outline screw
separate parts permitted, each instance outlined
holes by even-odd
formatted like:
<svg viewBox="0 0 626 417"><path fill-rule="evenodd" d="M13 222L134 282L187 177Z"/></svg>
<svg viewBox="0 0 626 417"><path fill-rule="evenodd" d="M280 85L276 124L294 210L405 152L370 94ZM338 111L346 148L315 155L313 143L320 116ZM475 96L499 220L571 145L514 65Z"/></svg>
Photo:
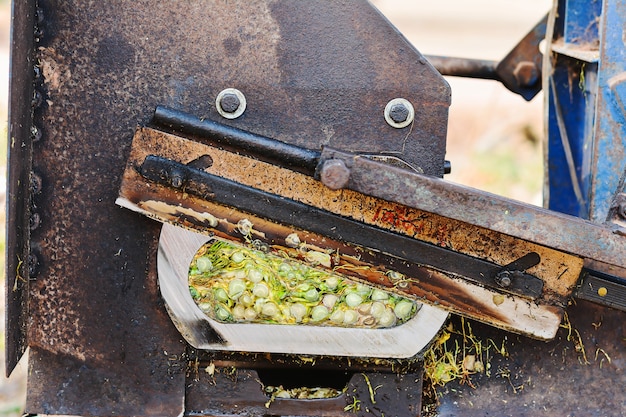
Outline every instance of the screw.
<svg viewBox="0 0 626 417"><path fill-rule="evenodd" d="M34 108L39 108L43 103L43 96L41 92L37 90L33 91L33 96L31 102L31 106Z"/></svg>
<svg viewBox="0 0 626 417"><path fill-rule="evenodd" d="M218 113L223 117L227 119L235 119L241 116L244 112L246 108L246 99L242 92L233 88L227 88L219 93L215 102Z"/></svg>
<svg viewBox="0 0 626 417"><path fill-rule="evenodd" d="M520 87L531 87L536 84L539 79L540 74L539 70L537 66L534 62L528 61L520 61L516 66L513 72L513 74L517 82Z"/></svg>
<svg viewBox="0 0 626 417"><path fill-rule="evenodd" d="M495 279L498 285L499 285L504 288L508 288L512 284L511 275L512 275L510 271L502 271L497 274Z"/></svg>
<svg viewBox="0 0 626 417"><path fill-rule="evenodd" d="M30 190L31 194L36 195L40 193L41 193L43 186L42 177L37 174L33 172L31 172L30 179Z"/></svg>
<svg viewBox="0 0 626 417"><path fill-rule="evenodd" d="M42 136L42 131L35 126L31 126L31 137L33 142L37 142L41 140Z"/></svg>
<svg viewBox="0 0 626 417"><path fill-rule="evenodd" d="M28 256L28 273L30 278L36 278L39 272L39 266L40 268L39 260L36 254L32 253L31 252Z"/></svg>
<svg viewBox="0 0 626 417"><path fill-rule="evenodd" d="M409 110L404 103L397 103L392 105L389 113L390 117L393 121L397 123L401 123L406 121L409 115Z"/></svg>
<svg viewBox="0 0 626 417"><path fill-rule="evenodd" d="M227 93L222 96L220 102L220 106L224 112L229 113L234 113L239 107L241 103L239 99L236 94L231 93Z"/></svg>
<svg viewBox="0 0 626 417"><path fill-rule="evenodd" d="M177 188L177 189L182 187L184 183L184 177L183 173L177 170L174 170L170 173L169 178L169 183L170 183L172 187Z"/></svg>
<svg viewBox="0 0 626 417"><path fill-rule="evenodd" d="M407 100L403 98L397 98L388 102L385 108L384 115L386 122L391 126L395 128L404 128L413 122L414 118L414 109L411 103Z"/></svg>
<svg viewBox="0 0 626 417"><path fill-rule="evenodd" d="M350 171L343 161L338 159L331 159L326 161L325 161L321 169L320 176L321 182L329 188L337 190L345 187L348 183L350 175Z"/></svg>

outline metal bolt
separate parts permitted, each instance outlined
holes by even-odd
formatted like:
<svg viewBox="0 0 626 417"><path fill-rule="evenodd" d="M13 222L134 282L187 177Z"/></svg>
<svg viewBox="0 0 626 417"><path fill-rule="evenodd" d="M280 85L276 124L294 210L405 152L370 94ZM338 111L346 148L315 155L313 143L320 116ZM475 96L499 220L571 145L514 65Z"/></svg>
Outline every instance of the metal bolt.
<svg viewBox="0 0 626 417"><path fill-rule="evenodd" d="M41 193L43 186L42 177L37 174L33 172L31 172L30 179L30 190L31 194L36 195L40 193Z"/></svg>
<svg viewBox="0 0 626 417"><path fill-rule="evenodd" d="M227 119L234 119L240 117L244 112L246 108L246 99L242 92L233 88L227 88L219 93L216 99L216 109L221 116Z"/></svg>
<svg viewBox="0 0 626 417"><path fill-rule="evenodd" d="M35 126L31 126L31 137L33 142L37 142L41 140L42 136L42 131Z"/></svg>
<svg viewBox="0 0 626 417"><path fill-rule="evenodd" d="M241 103L239 99L236 94L231 93L227 93L229 94L224 94L221 98L220 102L220 106L224 112L229 113L234 113L239 107Z"/></svg>
<svg viewBox="0 0 626 417"><path fill-rule="evenodd" d="M28 273L30 278L36 278L39 272L39 266L40 268L39 260L36 254L32 253L31 252L28 256Z"/></svg>
<svg viewBox="0 0 626 417"><path fill-rule="evenodd" d="M37 90L33 91L33 96L31 102L31 106L34 108L39 108L43 103L43 96L41 92Z"/></svg>
<svg viewBox="0 0 626 417"><path fill-rule="evenodd" d="M408 108L402 103L398 103L393 105L392 105L389 113L390 117L393 121L397 123L401 123L406 121L410 113Z"/></svg>
<svg viewBox="0 0 626 417"><path fill-rule="evenodd" d="M510 271L502 271L497 274L495 279L498 285L504 288L509 288L512 283L511 275L512 275Z"/></svg>
<svg viewBox="0 0 626 417"><path fill-rule="evenodd" d="M537 66L534 62L528 61L522 61L518 63L513 72L513 74L517 82L520 87L531 87L539 81L540 72Z"/></svg>
<svg viewBox="0 0 626 417"><path fill-rule="evenodd" d="M385 108L384 115L386 122L391 126L395 128L403 128L409 125L413 122L415 113L412 104L407 100L403 98L397 98L388 102Z"/></svg>
<svg viewBox="0 0 626 417"><path fill-rule="evenodd" d="M320 178L322 183L331 189L336 190L344 188L348 183L350 175L350 171L343 161L338 159L331 159L324 162L320 172Z"/></svg>
<svg viewBox="0 0 626 417"><path fill-rule="evenodd" d="M184 174L176 170L172 170L174 171L170 172L169 179L169 183L170 183L172 187L177 188L177 189L182 187L184 183Z"/></svg>

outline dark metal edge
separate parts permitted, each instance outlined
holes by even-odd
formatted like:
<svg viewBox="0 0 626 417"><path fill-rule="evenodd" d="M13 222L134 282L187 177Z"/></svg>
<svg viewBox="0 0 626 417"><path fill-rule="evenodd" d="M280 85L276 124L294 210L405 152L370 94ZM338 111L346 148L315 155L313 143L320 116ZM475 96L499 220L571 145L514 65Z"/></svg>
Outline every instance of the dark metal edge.
<svg viewBox="0 0 626 417"><path fill-rule="evenodd" d="M29 223L30 201L30 176L32 161L32 144L31 137L32 115L32 100L34 92L34 68L33 53L35 41L36 0L19 0L12 3L12 21L10 71L7 182L5 263L6 269L6 307L5 356L6 376L10 375L25 351L27 344L26 336L28 287Z"/></svg>

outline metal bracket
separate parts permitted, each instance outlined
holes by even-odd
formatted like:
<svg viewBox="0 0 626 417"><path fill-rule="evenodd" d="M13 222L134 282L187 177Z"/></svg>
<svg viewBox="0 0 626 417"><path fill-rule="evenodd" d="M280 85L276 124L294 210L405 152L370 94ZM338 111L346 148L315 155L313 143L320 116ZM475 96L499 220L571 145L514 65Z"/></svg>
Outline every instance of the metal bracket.
<svg viewBox="0 0 626 417"><path fill-rule="evenodd" d="M520 95L527 101L531 101L542 88L542 64L543 56L539 49L540 42L545 38L547 21L547 15L513 48L505 58L500 61L473 59L439 56L426 56L430 63L443 75L495 80L499 81L509 90Z"/></svg>

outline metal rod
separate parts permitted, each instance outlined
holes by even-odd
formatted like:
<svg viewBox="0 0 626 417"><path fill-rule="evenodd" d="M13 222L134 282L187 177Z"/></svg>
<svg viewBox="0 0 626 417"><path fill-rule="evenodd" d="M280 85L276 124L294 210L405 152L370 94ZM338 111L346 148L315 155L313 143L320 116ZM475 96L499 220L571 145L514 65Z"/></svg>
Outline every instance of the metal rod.
<svg viewBox="0 0 626 417"><path fill-rule="evenodd" d="M626 237L605 226L587 221L580 218L548 210L461 185L448 182L438 178L417 174L391 166L381 169L380 163L326 147L322 155L321 163L329 159L341 159L351 168L349 188L362 193L429 212L549 247L564 252L595 260L615 267L616 271L626 271Z"/></svg>
<svg viewBox="0 0 626 417"><path fill-rule="evenodd" d="M153 122L159 125L167 127L174 131L207 139L232 148L249 156L254 157L309 175L314 175L320 155L319 151L311 150L252 133L207 119L201 119L196 116L180 111L157 105L153 118Z"/></svg>
<svg viewBox="0 0 626 417"><path fill-rule="evenodd" d="M471 59L451 57L426 55L425 57L442 75L484 79L495 80L500 79L496 71L498 61L487 60Z"/></svg>

